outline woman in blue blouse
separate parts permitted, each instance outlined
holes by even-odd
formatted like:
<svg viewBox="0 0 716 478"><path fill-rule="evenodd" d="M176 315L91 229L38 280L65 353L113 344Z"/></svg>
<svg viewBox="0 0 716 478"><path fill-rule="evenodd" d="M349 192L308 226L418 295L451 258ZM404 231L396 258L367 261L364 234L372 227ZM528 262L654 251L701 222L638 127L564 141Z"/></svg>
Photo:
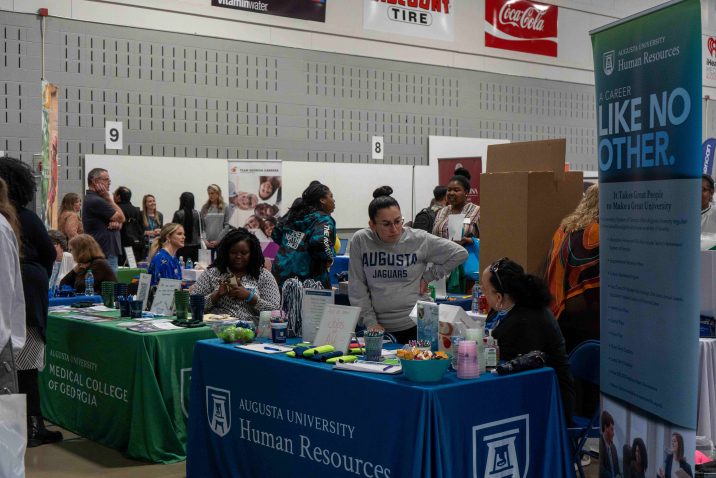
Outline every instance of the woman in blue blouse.
<svg viewBox="0 0 716 478"><path fill-rule="evenodd" d="M151 284L156 285L161 278L177 279L181 280L182 276L181 268L175 253L184 246L185 238L183 225L175 223L169 223L163 226L158 237L154 239L149 254L150 265L148 271L152 276Z"/></svg>

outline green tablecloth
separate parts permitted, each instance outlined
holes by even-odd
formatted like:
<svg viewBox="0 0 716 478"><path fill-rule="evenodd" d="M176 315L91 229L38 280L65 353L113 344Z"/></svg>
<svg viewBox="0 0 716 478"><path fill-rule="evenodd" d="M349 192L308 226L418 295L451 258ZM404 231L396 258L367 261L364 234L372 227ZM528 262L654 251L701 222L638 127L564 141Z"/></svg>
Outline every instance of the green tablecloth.
<svg viewBox="0 0 716 478"><path fill-rule="evenodd" d="M102 323L90 323L56 314L49 316L47 332L46 367L40 374L40 390L42 410L46 418L75 433L124 452L131 458L155 462L168 463L184 460L186 455L188 401L194 343L198 340L214 337L212 330L208 327L148 333L131 332L117 326L120 320Z"/></svg>
<svg viewBox="0 0 716 478"><path fill-rule="evenodd" d="M120 283L124 283L128 284L136 277L137 279L140 273L147 273L147 269L141 268L118 267L117 275L117 281Z"/></svg>

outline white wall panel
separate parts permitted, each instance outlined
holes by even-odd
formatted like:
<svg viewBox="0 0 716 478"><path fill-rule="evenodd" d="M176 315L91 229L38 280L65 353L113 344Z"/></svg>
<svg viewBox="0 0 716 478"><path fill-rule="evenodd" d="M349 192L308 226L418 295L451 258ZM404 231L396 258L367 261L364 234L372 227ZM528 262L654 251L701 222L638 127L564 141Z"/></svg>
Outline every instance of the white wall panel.
<svg viewBox="0 0 716 478"><path fill-rule="evenodd" d="M359 0L328 0L326 23L297 20L275 16L258 14L211 6L208 0L128 0L121 2L110 2L103 0L56 0L49 3L45 0L29 0L10 2L3 7L19 12L36 12L39 7L49 6L51 15L79 20L200 35L322 51L444 66L480 69L481 65L489 65L491 72L525 77L525 65L536 64L542 67L528 70L537 72L537 77L541 78L592 84L593 77L582 73L592 69L589 30L661 2L653 0L640 0L625 2L613 0L555 0L550 3L559 6L559 55L556 59L538 55L532 55L484 47L484 0L453 0L457 14L455 21L455 42L448 42L408 37L363 30L362 23L363 2ZM482 63L481 58L499 58L507 61ZM463 55L456 61L456 55Z"/></svg>

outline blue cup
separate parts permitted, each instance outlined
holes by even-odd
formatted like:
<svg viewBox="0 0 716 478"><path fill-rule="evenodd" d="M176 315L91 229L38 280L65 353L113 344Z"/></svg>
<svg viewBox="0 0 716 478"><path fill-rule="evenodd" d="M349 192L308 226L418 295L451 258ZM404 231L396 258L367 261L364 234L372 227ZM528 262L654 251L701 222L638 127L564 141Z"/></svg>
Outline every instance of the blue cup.
<svg viewBox="0 0 716 478"><path fill-rule="evenodd" d="M143 301L141 300L135 300L131 301L125 301L129 303L130 309L130 314L131 318L142 318L143 307Z"/></svg>
<svg viewBox="0 0 716 478"><path fill-rule="evenodd" d="M131 301L124 299L126 298L119 298L118 301L120 314L120 318L131 317L130 302Z"/></svg>
<svg viewBox="0 0 716 478"><path fill-rule="evenodd" d="M287 326L288 326L287 322L279 322L277 323L275 322L271 324L272 339L273 343L286 343L287 331Z"/></svg>
<svg viewBox="0 0 716 478"><path fill-rule="evenodd" d="M204 311L205 305L205 297L202 295L190 295L190 304L193 322L199 322L203 320Z"/></svg>

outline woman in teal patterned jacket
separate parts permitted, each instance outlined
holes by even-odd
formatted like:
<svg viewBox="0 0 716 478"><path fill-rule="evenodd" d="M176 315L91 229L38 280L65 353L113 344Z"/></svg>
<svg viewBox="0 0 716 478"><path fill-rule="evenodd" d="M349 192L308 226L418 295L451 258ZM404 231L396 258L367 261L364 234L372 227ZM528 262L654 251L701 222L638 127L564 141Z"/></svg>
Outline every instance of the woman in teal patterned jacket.
<svg viewBox="0 0 716 478"><path fill-rule="evenodd" d="M335 210L335 201L329 188L317 181L313 181L293 204L286 215L281 219L273 231L272 238L280 247L273 265L273 272L280 288L287 279L295 277L302 281L309 279L320 281L326 289L330 287L329 269L334 259L334 246L336 239L336 228L335 221L330 214Z"/></svg>

